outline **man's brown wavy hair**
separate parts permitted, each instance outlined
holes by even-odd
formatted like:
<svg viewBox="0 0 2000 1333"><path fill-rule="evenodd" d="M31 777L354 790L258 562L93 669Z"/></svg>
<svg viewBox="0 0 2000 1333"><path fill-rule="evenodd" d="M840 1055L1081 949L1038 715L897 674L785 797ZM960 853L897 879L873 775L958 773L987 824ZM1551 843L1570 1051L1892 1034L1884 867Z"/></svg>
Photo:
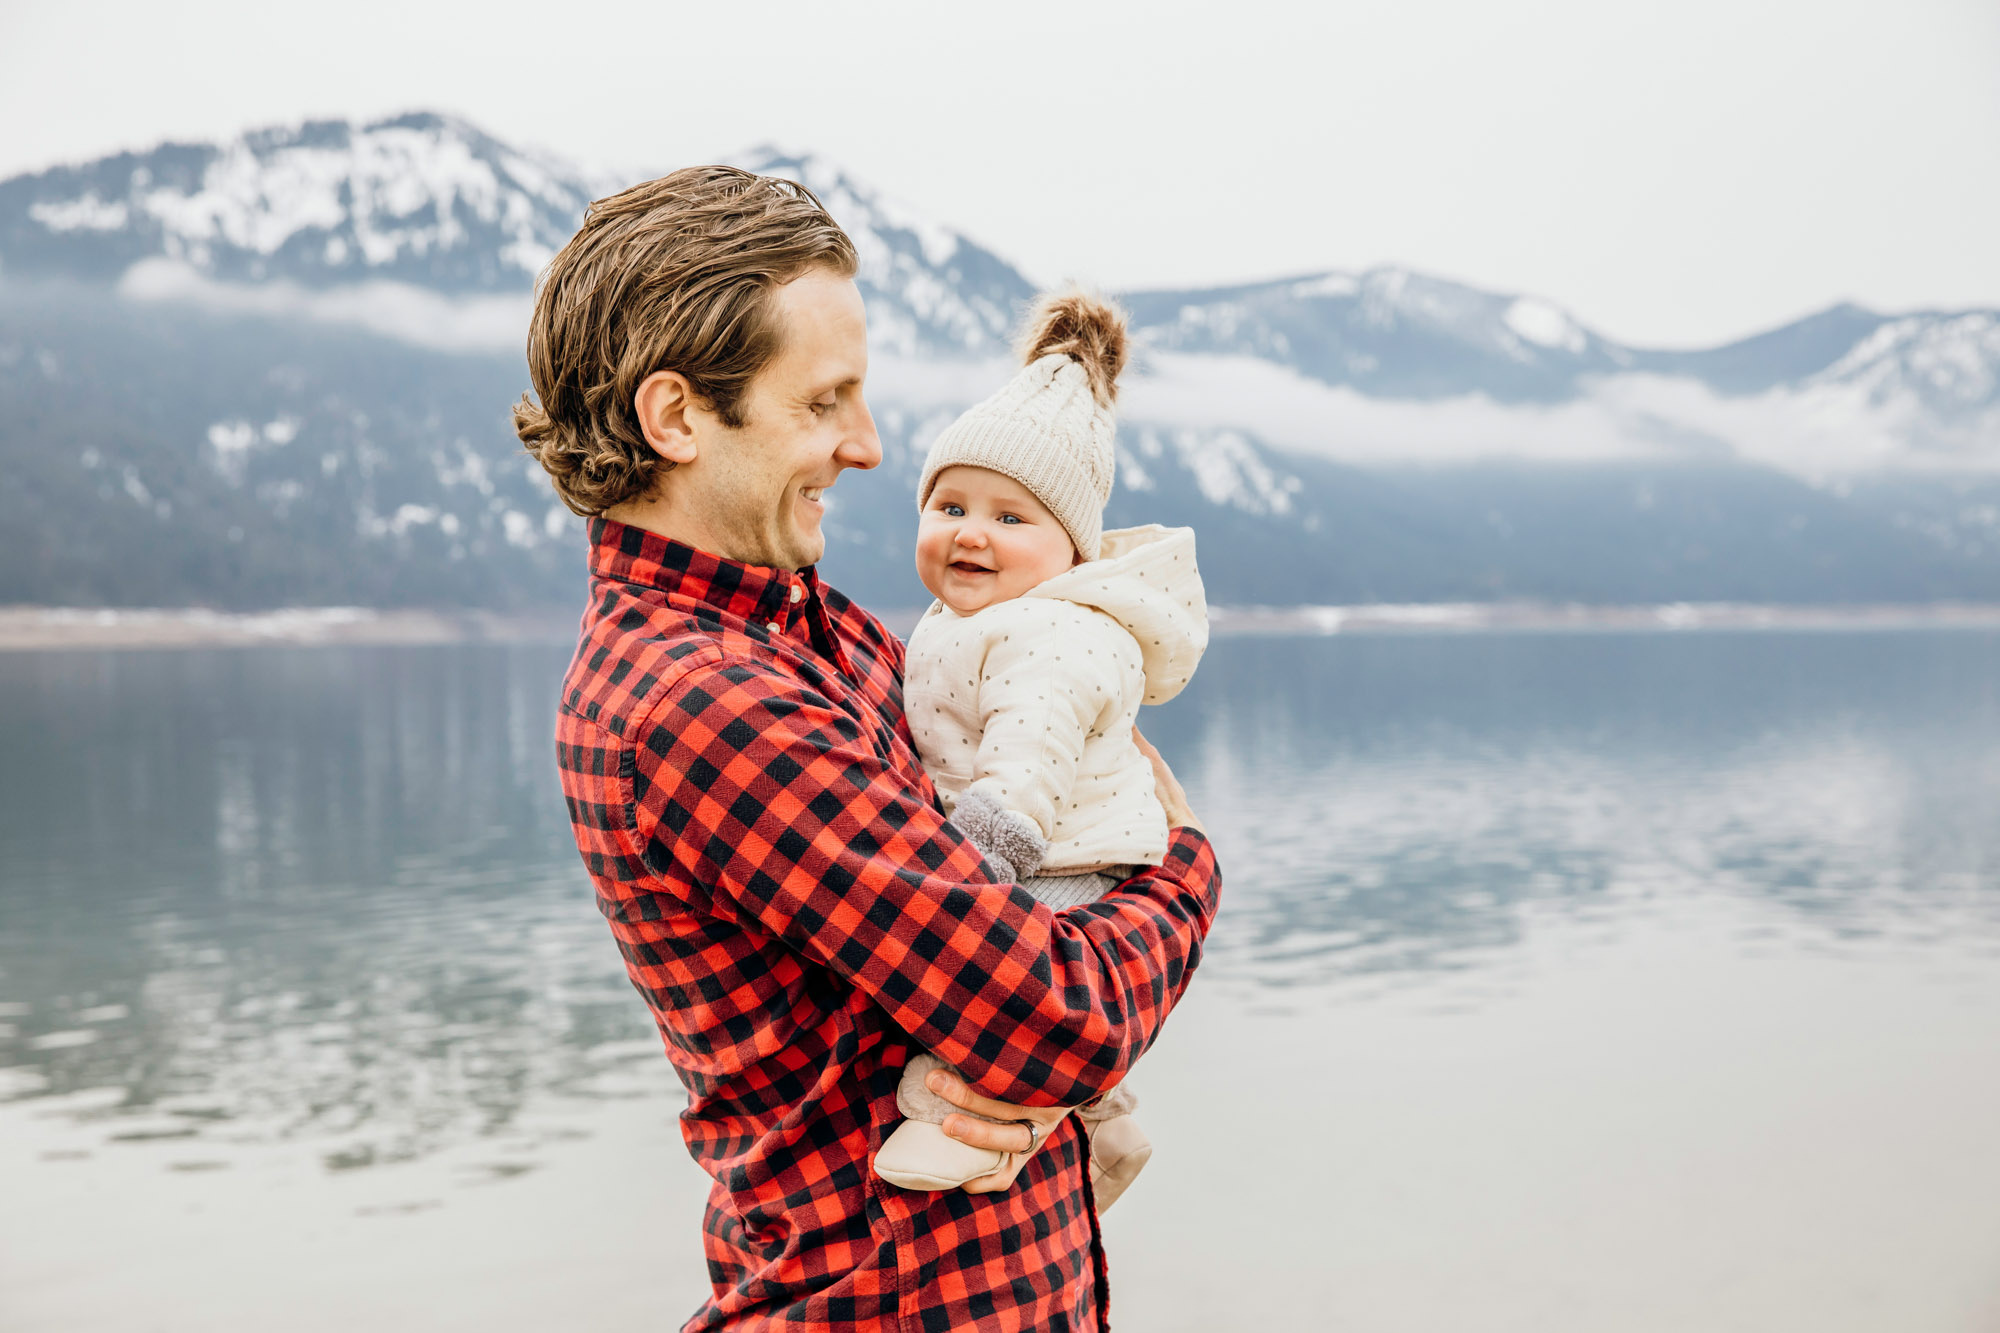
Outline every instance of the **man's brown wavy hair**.
<svg viewBox="0 0 2000 1333"><path fill-rule="evenodd" d="M658 370L676 370L728 427L744 425L744 391L779 349L783 332L771 307L774 290L815 267L852 277L858 265L853 244L809 189L799 184L720 165L684 169L592 203L578 232L560 251L540 279L526 348L533 389L513 408L514 426L525 447L547 470L562 501L585 517L650 494L658 478L673 467L648 445L637 418L633 397L642 380Z"/></svg>

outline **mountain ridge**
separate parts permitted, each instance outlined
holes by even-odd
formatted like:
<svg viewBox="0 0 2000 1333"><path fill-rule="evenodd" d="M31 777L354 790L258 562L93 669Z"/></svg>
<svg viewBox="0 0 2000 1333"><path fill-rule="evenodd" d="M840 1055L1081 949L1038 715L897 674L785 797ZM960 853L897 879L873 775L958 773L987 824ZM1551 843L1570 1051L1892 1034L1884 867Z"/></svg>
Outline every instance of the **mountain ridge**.
<svg viewBox="0 0 2000 1333"><path fill-rule="evenodd" d="M510 432L505 409L528 383L521 347L531 274L613 181L508 146L459 119L414 112L373 122L316 121L207 145L172 145L0 181L0 450L13 485L0 495L0 602L257 607L342 604L509 608L563 603L581 586L578 528ZM1217 601L1270 605L1536 598L1579 602L2000 600L2000 315L1982 310L1885 315L1844 304L1714 349L1647 351L1603 338L1554 302L1387 267L1125 295L1138 347L1119 430L1119 483L1108 520L1190 523L1202 532L1204 570ZM876 359L869 390L884 440L884 466L835 489L827 518L829 574L867 602L900 607L920 598L909 563L910 492L927 441L1009 369L1008 333L1034 288L1005 257L811 154L762 146L737 155L738 164L803 180L855 238Z"/></svg>
<svg viewBox="0 0 2000 1333"><path fill-rule="evenodd" d="M394 280L454 296L523 293L593 200L627 182L539 153L510 147L459 116L415 110L362 123L330 118L250 130L223 143L173 142L0 180L0 276L41 275L111 283L143 259L182 263L207 280L246 283L292 282L310 290L371 280ZM1492 291L1395 264L1227 284L1121 292L1143 344L1165 350L1255 355L1376 397L1421 399L1481 392L1507 402L1561 402L1587 377L1639 372L1694 378L1727 397L1756 394L1824 372L1875 329L1896 319L1940 323L1994 313L1975 308L1881 313L1847 302L1707 349L1657 349L1609 340L1545 296ZM819 192L855 237L880 346L908 356L998 353L1032 285L1006 258L864 184L816 154L764 144L730 156L751 170L792 176Z"/></svg>

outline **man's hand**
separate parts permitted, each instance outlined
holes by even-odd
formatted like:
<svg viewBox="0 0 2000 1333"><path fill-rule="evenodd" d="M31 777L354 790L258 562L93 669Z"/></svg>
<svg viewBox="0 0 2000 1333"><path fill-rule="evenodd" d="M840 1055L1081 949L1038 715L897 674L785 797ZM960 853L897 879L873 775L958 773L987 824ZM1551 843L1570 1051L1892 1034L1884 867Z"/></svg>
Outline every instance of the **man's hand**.
<svg viewBox="0 0 2000 1333"><path fill-rule="evenodd" d="M1008 1154L1000 1170L968 1182L960 1188L969 1193L999 1192L1010 1187L1029 1158L1045 1142L1073 1108L1063 1107L1026 1107L1002 1102L979 1095L947 1069L934 1069L925 1080L928 1089L972 1115L948 1115L940 1126L947 1136L965 1144ZM1028 1119L1038 1128L1033 1132L1021 1125L1002 1122Z"/></svg>
<svg viewBox="0 0 2000 1333"><path fill-rule="evenodd" d="M1158 797L1165 811L1169 828L1178 827L1189 827L1206 835L1205 827L1189 807L1185 791L1159 752L1139 731L1135 725L1132 733L1134 741L1141 753L1147 757L1153 766Z"/></svg>

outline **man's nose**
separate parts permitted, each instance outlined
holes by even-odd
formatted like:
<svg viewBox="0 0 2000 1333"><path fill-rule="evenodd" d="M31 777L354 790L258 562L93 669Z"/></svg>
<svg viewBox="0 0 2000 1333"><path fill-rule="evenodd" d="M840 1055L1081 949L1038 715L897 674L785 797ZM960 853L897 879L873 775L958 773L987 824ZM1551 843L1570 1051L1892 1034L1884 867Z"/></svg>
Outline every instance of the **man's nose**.
<svg viewBox="0 0 2000 1333"><path fill-rule="evenodd" d="M855 401L855 419L844 436L835 456L842 466L866 470L876 467L882 460L882 450L879 435L865 400L857 394Z"/></svg>

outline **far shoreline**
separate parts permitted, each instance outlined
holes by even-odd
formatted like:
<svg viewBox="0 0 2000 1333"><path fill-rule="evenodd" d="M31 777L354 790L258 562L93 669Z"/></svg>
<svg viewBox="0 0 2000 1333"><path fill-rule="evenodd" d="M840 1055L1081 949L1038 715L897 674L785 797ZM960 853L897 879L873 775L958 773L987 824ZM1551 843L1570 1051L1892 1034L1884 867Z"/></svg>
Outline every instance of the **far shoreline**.
<svg viewBox="0 0 2000 1333"><path fill-rule="evenodd" d="M1519 601L1483 603L1419 603L1284 607L1212 606L1211 625L1217 637L1531 632L1876 631L1931 629L2000 630L2000 603L1828 604L1677 603L1608 605ZM554 609L521 613L451 610L313 607L230 613L203 608L87 608L0 606L0 652L344 645L567 644L574 641L579 611ZM891 629L906 634L921 614L916 608L880 613Z"/></svg>

